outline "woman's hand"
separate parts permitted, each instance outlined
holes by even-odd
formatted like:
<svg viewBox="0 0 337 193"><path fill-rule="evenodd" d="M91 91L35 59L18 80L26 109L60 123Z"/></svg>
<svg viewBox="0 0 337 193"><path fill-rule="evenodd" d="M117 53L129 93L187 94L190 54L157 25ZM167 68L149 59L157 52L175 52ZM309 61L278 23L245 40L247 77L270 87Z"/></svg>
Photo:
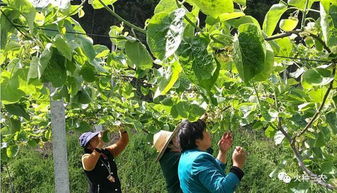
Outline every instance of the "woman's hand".
<svg viewBox="0 0 337 193"><path fill-rule="evenodd" d="M243 168L245 163L246 157L246 153L242 147L238 146L237 146L234 151L232 157L233 162L233 166L239 167L241 169Z"/></svg>
<svg viewBox="0 0 337 193"><path fill-rule="evenodd" d="M100 132L98 136L98 143L96 147L97 148L101 148L99 149L103 148L104 144L104 142L102 138L103 136L103 132Z"/></svg>
<svg viewBox="0 0 337 193"><path fill-rule="evenodd" d="M218 143L219 149L220 152L223 153L227 153L230 148L231 148L233 140L232 134L228 132L226 132L219 141Z"/></svg>

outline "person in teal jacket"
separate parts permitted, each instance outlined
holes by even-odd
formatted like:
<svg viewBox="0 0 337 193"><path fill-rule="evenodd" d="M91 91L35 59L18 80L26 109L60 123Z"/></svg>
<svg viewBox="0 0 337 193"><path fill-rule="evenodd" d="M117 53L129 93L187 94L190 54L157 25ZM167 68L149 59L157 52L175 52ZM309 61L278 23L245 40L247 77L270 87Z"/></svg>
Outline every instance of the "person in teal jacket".
<svg viewBox="0 0 337 193"><path fill-rule="evenodd" d="M178 166L178 175L181 189L185 193L233 193L244 174L242 170L246 158L246 154L242 147L237 146L234 151L232 157L233 161L233 165L230 170L230 172L226 175L225 171L226 165L226 157L228 152L232 145L232 135L226 132L218 142L219 151L216 159L210 154L205 151L211 146L211 138L210 134L206 129L205 121L199 120L195 122L184 121L180 126L179 133L179 141L182 152Z"/></svg>

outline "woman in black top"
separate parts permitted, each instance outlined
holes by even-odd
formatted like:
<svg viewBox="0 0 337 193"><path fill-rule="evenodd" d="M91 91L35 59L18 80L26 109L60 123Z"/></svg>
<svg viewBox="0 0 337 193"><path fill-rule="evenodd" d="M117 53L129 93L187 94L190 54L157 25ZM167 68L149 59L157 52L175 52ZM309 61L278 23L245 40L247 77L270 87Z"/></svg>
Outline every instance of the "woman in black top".
<svg viewBox="0 0 337 193"><path fill-rule="evenodd" d="M87 132L82 134L79 139L81 145L84 149L85 153L82 157L82 165L85 173L89 181L90 187L89 193L121 193L121 184L117 172L117 167L114 158L118 156L125 148L128 143L128 135L126 131L120 129L120 139L114 144L103 148L104 143L102 140L102 134L99 132Z"/></svg>

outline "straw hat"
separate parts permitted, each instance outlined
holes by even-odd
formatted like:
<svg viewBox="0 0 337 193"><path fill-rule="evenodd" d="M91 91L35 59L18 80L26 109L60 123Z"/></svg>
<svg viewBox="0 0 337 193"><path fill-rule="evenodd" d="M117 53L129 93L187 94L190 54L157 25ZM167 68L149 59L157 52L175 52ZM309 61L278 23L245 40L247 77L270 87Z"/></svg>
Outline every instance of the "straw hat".
<svg viewBox="0 0 337 193"><path fill-rule="evenodd" d="M160 160L160 159L163 155L168 146L168 145L175 135L177 134L178 130L179 127L176 127L173 132L168 131L164 130L162 130L156 133L153 137L153 146L159 153L156 159L156 161Z"/></svg>

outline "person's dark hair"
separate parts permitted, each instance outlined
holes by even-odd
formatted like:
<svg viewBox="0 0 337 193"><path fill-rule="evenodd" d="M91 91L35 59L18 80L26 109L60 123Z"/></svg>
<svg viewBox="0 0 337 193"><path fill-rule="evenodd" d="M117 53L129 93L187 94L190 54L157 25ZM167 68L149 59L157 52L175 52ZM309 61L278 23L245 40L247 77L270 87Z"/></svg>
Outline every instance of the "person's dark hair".
<svg viewBox="0 0 337 193"><path fill-rule="evenodd" d="M182 121L178 127L179 127L179 141L182 151L184 151L196 148L196 140L199 139L203 139L203 133L206 129L206 125L205 122L199 119L198 121L194 122L190 122L186 120Z"/></svg>
<svg viewBox="0 0 337 193"><path fill-rule="evenodd" d="M92 150L89 149L89 144L85 147L84 148L84 153L90 153L88 154L92 153Z"/></svg>

